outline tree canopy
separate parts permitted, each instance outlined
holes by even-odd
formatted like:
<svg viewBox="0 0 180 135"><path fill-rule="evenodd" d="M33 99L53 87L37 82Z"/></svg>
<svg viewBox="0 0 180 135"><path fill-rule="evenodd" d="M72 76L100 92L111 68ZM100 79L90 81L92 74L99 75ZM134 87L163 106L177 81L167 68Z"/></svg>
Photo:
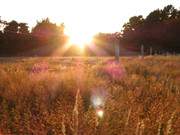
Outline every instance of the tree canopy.
<svg viewBox="0 0 180 135"><path fill-rule="evenodd" d="M22 56L37 55L48 55L52 53L57 47L62 46L66 42L67 38L64 33L64 29L65 27L63 23L59 25L59 26L54 23L52 23L47 17L46 19L42 19L42 20L37 22L36 26L32 29L30 33L29 28L29 27L27 23L14 21L14 20L9 22L3 23L3 21L0 21L4 27L0 35L0 56L13 56L18 55Z"/></svg>
<svg viewBox="0 0 180 135"><path fill-rule="evenodd" d="M177 36L180 32L180 14L179 16L180 11L176 9L172 5L168 5L162 9L157 9L153 11L145 18L141 16L135 16L131 17L127 23L123 26L123 44L127 46L132 46L140 49L140 47L142 44L146 47L147 51L151 47L158 51L165 52L167 51L172 52L180 52L180 41L178 36Z"/></svg>

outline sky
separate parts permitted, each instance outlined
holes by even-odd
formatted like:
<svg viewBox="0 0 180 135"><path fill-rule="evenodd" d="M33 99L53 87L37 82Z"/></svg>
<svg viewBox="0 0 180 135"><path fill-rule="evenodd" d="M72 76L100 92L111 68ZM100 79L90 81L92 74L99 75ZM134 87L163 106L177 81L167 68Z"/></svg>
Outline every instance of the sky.
<svg viewBox="0 0 180 135"><path fill-rule="evenodd" d="M50 20L58 24L63 22L66 27L66 33L72 37L72 38L77 39L80 37L88 38L86 40L91 36L99 32L116 32L121 30L124 23L127 22L130 17L136 15L141 15L145 16L152 11L158 8L162 8L169 4L175 5L174 6L179 9L180 5L180 0L0 0L1 5L0 9L0 13L1 19L9 21L14 19L19 22L27 22L31 28L36 24L36 21L48 17L50 18Z"/></svg>

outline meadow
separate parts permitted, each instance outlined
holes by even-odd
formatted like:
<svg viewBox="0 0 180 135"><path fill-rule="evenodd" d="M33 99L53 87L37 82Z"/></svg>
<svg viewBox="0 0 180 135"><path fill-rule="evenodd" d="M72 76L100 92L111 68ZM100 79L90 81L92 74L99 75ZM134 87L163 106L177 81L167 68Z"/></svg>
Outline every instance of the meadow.
<svg viewBox="0 0 180 135"><path fill-rule="evenodd" d="M0 58L0 134L5 135L180 135L180 56L148 56L144 58L134 57L121 57L119 63L115 63L111 57L104 58L100 57L93 57L89 58L81 57L62 58L56 57L40 57L18 58Z"/></svg>

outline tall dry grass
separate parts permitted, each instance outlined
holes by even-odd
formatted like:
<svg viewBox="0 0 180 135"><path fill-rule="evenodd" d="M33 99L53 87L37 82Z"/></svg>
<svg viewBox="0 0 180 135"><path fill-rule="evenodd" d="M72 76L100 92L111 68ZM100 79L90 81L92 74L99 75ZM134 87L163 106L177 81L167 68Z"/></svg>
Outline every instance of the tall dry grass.
<svg viewBox="0 0 180 135"><path fill-rule="evenodd" d="M4 135L10 134L15 135L91 135L176 135L180 134L180 72L180 56L169 56L167 57L157 56L155 57L147 57L140 59L136 57L126 58L121 58L120 64L114 64L111 58L35 58L0 58L0 133ZM98 108L92 101L92 96L103 98L103 103L97 100ZM103 117L98 117L97 111L100 107L104 112Z"/></svg>

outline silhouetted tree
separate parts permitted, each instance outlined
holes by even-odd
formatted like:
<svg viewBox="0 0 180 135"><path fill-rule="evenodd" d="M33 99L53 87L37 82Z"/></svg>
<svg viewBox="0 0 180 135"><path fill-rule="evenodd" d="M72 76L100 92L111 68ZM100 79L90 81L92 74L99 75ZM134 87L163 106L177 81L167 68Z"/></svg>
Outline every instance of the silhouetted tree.
<svg viewBox="0 0 180 135"><path fill-rule="evenodd" d="M4 33L7 34L14 33L14 34L18 33L18 26L19 26L17 22L13 20L14 21L9 22L5 28L4 29Z"/></svg>
<svg viewBox="0 0 180 135"><path fill-rule="evenodd" d="M180 11L176 9L171 5L168 5L161 10L161 9L157 9L151 12L144 20L142 16L135 16L130 18L128 22L124 24L123 29L123 35L122 40L125 47L130 48L139 52L140 52L140 46L143 44L145 51L145 53L149 53L149 50L151 47L157 51L162 52L168 51L169 52L180 52L180 41L178 36L176 36L180 34Z"/></svg>
<svg viewBox="0 0 180 135"><path fill-rule="evenodd" d="M64 33L64 29L65 27L63 23L59 26L54 23L53 23L48 19L50 18L46 18L41 21L38 21L36 25L32 30L32 36L35 38L37 46L41 47L43 44L44 48L49 48L44 50L48 50L43 52L43 54L48 55L52 52L58 48L61 48L64 44L66 42L67 38ZM42 48L40 49L43 50Z"/></svg>
<svg viewBox="0 0 180 135"><path fill-rule="evenodd" d="M162 11L162 20L175 19L176 19L177 15L177 11L179 10L175 9L173 5L169 5L165 7L164 8Z"/></svg>
<svg viewBox="0 0 180 135"><path fill-rule="evenodd" d="M162 11L158 9L152 12L146 17L145 22L150 24L155 23L162 21Z"/></svg>
<svg viewBox="0 0 180 135"><path fill-rule="evenodd" d="M36 25L32 30L32 34L37 36L48 37L58 36L62 34L64 34L64 24L61 24L59 28L55 23L50 22L49 18L45 18L47 19L43 19L42 21L39 22L39 20Z"/></svg>
<svg viewBox="0 0 180 135"><path fill-rule="evenodd" d="M27 23L19 23L19 28L18 33L23 34L29 34L29 32L28 28Z"/></svg>
<svg viewBox="0 0 180 135"><path fill-rule="evenodd" d="M141 16L135 16L130 18L128 23L125 23L123 26L124 32L133 31L137 29L135 28L137 28L143 24L144 23L144 19L143 16L139 15Z"/></svg>

